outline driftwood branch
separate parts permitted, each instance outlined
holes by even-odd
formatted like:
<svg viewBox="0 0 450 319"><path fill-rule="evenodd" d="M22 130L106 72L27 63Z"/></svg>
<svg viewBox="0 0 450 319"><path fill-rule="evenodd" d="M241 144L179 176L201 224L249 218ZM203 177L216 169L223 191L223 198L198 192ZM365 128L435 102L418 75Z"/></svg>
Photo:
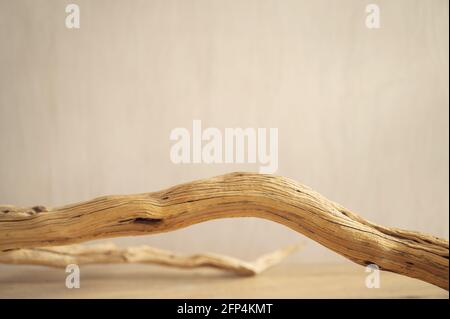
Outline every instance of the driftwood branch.
<svg viewBox="0 0 450 319"><path fill-rule="evenodd" d="M93 264L114 264L129 263L156 264L173 267L182 268L186 268L211 267L231 272L239 275L250 276L256 275L279 263L298 248L300 245L290 245L260 257L252 262L248 262L235 258L223 255L209 253L205 253L192 255L182 255L169 251L147 246L139 246L123 248L118 247L112 243L89 246L83 245L75 245L52 247L23 249L11 250L0 254L0 263L6 264L39 265L60 268L64 268L70 264L84 265Z"/></svg>
<svg viewBox="0 0 450 319"><path fill-rule="evenodd" d="M417 232L385 227L369 222L307 187L290 179L269 175L246 173L235 173L192 182L176 186L159 192L120 196L107 196L76 204L55 208L48 208L40 206L24 209L7 206L0 208L0 250L63 245L96 239L123 236L152 234L170 231L212 219L235 217L258 217L280 223L310 238L353 261L362 265L377 264L381 269L420 279L448 290L449 258L449 246L447 240Z"/></svg>

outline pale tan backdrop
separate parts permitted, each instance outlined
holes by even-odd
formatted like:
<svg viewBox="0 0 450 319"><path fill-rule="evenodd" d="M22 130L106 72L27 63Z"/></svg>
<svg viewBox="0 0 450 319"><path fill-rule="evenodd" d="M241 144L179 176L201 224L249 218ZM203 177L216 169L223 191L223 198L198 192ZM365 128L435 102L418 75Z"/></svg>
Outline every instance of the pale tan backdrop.
<svg viewBox="0 0 450 319"><path fill-rule="evenodd" d="M258 165L173 165L169 157L169 132L176 127L191 127L193 119L201 119L206 127L279 127L279 174L299 180L371 220L379 223L427 232L448 238L449 207L448 150L448 0L418 1L373 1L381 7L381 29L372 30L365 27L365 6L371 1L231 0L92 1L74 0L81 8L81 29L67 30L64 25L66 0L0 1L0 203L20 205L46 204L51 206L89 199L100 195L154 191L182 182L238 170L258 170ZM172 233L154 236L119 240L122 244L141 243L188 252L209 250L249 258L282 245L298 241L302 237L285 227L257 219L234 219L209 222ZM307 248L290 260L327 261L342 259L309 240Z"/></svg>

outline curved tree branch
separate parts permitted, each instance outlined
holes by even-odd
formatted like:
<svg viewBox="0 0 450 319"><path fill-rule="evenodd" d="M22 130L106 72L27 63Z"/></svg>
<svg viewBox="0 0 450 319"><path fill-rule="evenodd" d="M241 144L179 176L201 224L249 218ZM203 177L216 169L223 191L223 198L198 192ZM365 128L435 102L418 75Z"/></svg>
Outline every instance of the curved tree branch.
<svg viewBox="0 0 450 319"><path fill-rule="evenodd" d="M449 248L447 240L420 233L385 227L369 222L307 187L292 180L278 176L247 173L234 173L179 185L159 192L120 196L107 196L80 203L57 208L46 208L39 205L25 210L7 206L0 208L0 250L62 245L103 238L123 236L152 234L171 231L194 224L218 218L241 217L257 217L267 219L287 226L355 262L362 265L377 264L381 269L420 279L448 290Z"/></svg>

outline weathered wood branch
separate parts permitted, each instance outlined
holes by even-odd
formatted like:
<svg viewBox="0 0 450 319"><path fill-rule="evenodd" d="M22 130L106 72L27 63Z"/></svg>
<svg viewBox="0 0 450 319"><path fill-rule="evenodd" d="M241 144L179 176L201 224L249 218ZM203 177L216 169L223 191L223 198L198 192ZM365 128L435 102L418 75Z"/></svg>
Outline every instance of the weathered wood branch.
<svg viewBox="0 0 450 319"><path fill-rule="evenodd" d="M84 265L93 264L116 264L129 263L156 264L173 267L182 268L188 268L211 267L231 272L238 275L249 276L256 275L279 263L298 248L300 245L290 245L270 253L264 255L252 262L244 261L236 258L218 254L209 253L205 253L190 255L183 255L170 251L147 246L136 246L124 248L120 248L111 243L88 246L86 245L73 245L41 248L19 249L11 250L0 254L0 263L7 264L36 265L63 268L70 264Z"/></svg>
<svg viewBox="0 0 450 319"><path fill-rule="evenodd" d="M120 196L107 196L80 203L57 208L47 208L40 206L24 209L7 206L0 209L0 250L62 245L103 238L123 236L152 234L171 231L194 224L218 218L241 217L259 217L283 224L357 263L362 265L377 264L381 269L420 279L448 290L449 258L449 246L447 240L417 232L385 227L369 222L336 203L325 198L315 191L292 180L278 176L247 173L234 173L179 185L159 192Z"/></svg>

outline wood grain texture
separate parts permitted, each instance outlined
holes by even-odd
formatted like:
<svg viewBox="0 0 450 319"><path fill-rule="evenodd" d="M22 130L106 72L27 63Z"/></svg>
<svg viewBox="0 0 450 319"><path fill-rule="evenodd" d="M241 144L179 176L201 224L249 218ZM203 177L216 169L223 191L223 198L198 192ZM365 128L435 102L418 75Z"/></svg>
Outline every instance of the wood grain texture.
<svg viewBox="0 0 450 319"><path fill-rule="evenodd" d="M280 223L312 239L360 265L377 264L381 269L420 279L448 290L449 245L447 240L417 232L385 227L369 222L300 183L283 177L249 173L233 173L225 175L196 181L176 186L163 191L133 195L107 196L80 203L57 208L48 208L40 206L23 209L7 206L1 208L0 219L0 250L62 245L96 239L122 236L152 234L170 231L212 219L235 217L258 217Z"/></svg>
<svg viewBox="0 0 450 319"><path fill-rule="evenodd" d="M290 245L259 257L255 261L251 262L244 261L233 257L218 254L208 253L203 253L191 255L182 255L174 252L147 246L137 246L124 248L120 248L111 243L90 246L82 245L75 245L52 247L11 250L0 254L0 263L6 264L37 265L59 268L64 268L70 264L84 265L93 264L116 264L131 263L154 264L187 269L206 267L211 267L234 273L238 275L250 276L256 275L279 263L296 250L300 245Z"/></svg>

